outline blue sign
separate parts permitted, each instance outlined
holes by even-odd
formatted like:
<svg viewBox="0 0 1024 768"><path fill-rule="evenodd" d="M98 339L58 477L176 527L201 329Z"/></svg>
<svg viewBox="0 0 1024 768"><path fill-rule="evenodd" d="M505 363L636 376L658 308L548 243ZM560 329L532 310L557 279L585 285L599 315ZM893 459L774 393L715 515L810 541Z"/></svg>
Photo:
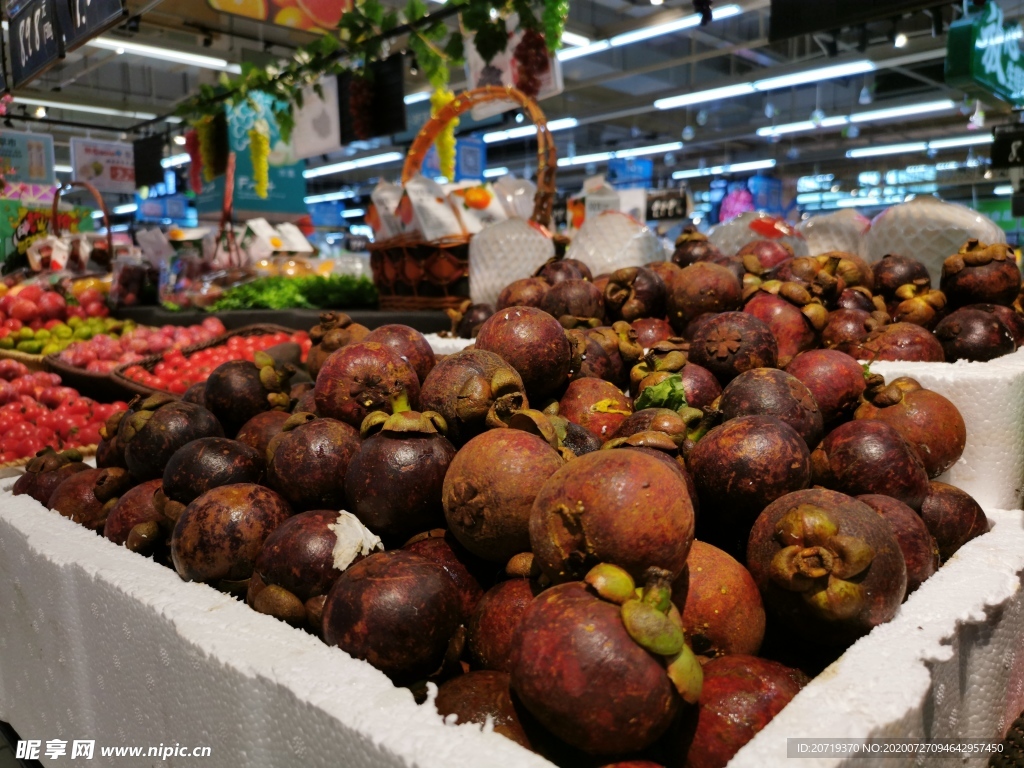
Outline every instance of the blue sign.
<svg viewBox="0 0 1024 768"><path fill-rule="evenodd" d="M73 50L119 22L126 15L122 0L58 0L56 7L60 30L67 51Z"/></svg>
<svg viewBox="0 0 1024 768"><path fill-rule="evenodd" d="M483 180L487 155L486 145L480 137L466 137L458 138L456 145L456 162L455 181L470 180Z"/></svg>
<svg viewBox="0 0 1024 768"><path fill-rule="evenodd" d="M653 160L645 158L615 158L608 161L606 176L608 183L617 188L647 188L651 186L653 175Z"/></svg>
<svg viewBox="0 0 1024 768"><path fill-rule="evenodd" d="M6 180L10 182L48 186L55 186L54 153L53 135L48 134L38 134L4 130L0 130L0 160Z"/></svg>
<svg viewBox="0 0 1024 768"><path fill-rule="evenodd" d="M196 216L188 204L188 199L182 195L170 195L161 197L152 197L142 200L138 195L136 200L138 207L136 218L141 221L162 221L168 219L176 221L186 221Z"/></svg>
<svg viewBox="0 0 1024 768"><path fill-rule="evenodd" d="M13 88L20 88L44 72L65 56L63 40L56 16L55 0L30 0L10 14L9 31L12 82Z"/></svg>
<svg viewBox="0 0 1024 768"><path fill-rule="evenodd" d="M319 228L343 228L348 226L348 221L341 215L344 208L343 202L337 201L328 201L309 205L308 208L313 225Z"/></svg>

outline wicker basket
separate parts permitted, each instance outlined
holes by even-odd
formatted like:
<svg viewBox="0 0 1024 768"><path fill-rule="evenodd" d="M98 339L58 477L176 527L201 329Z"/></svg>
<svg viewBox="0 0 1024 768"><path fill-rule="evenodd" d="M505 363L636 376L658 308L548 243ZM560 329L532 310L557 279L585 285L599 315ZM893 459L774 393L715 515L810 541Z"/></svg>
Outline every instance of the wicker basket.
<svg viewBox="0 0 1024 768"><path fill-rule="evenodd" d="M469 236L462 236L427 242L412 234L406 234L370 245L370 261L381 309L398 311L455 309L469 296ZM450 121L479 104L496 101L511 101L520 105L537 127L538 155L537 189L532 220L544 226L550 223L555 191L556 154L554 141L543 113L534 101L515 88L490 86L461 93L423 126L410 148L402 173L403 184L409 181L419 170L424 157L436 138Z"/></svg>
<svg viewBox="0 0 1024 768"><path fill-rule="evenodd" d="M13 474L4 471L20 468L26 466L37 456L33 455L14 460L10 462L0 463L0 476L7 477ZM83 459L96 455L98 445L92 445L75 448L81 453Z"/></svg>
<svg viewBox="0 0 1024 768"><path fill-rule="evenodd" d="M295 330L272 324L260 324L240 328L217 337L209 341L183 348L182 353L187 356L199 351L226 343L229 338L237 336L249 336L271 334L282 332L292 335ZM129 367L140 366L152 372L153 368L162 360L165 353L161 353L146 357L136 362L120 366L114 370L111 376L115 384L135 394L146 396L161 391L147 386L128 377L124 373Z"/></svg>
<svg viewBox="0 0 1024 768"><path fill-rule="evenodd" d="M73 366L60 359L60 353L48 355L44 358L46 369L60 375L63 385L74 388L82 395L101 402L128 401L137 393L133 390L126 388L121 382L114 379L112 373L96 373Z"/></svg>

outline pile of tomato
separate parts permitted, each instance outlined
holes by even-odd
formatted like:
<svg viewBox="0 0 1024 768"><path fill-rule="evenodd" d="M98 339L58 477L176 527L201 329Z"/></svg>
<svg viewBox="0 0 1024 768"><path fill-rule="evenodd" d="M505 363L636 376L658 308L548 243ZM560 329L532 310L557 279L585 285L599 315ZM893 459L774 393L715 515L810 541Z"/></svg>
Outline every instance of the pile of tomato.
<svg viewBox="0 0 1024 768"><path fill-rule="evenodd" d="M56 373L32 372L23 364L11 359L1 359L0 364L0 463L6 463L31 456L47 446L58 448L78 448L97 445L100 440L99 430L113 413L127 409L127 403L103 404L80 396L77 390L61 385L61 378Z"/></svg>
<svg viewBox="0 0 1024 768"><path fill-rule="evenodd" d="M293 342L301 346L304 361L312 344L307 332L301 331L290 334L281 332L246 336L232 336L224 343L186 355L178 349L167 351L151 371L137 364L124 370L124 375L132 380L151 388L180 395L193 384L206 380L212 371L225 362L240 360L252 361L256 352L287 342Z"/></svg>

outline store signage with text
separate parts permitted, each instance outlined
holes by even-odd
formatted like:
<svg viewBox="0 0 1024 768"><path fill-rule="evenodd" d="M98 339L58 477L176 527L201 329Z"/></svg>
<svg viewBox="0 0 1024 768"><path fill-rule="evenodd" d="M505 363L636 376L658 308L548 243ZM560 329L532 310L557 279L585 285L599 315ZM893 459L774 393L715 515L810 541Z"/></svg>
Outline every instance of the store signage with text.
<svg viewBox="0 0 1024 768"><path fill-rule="evenodd" d="M1019 22L1006 23L1003 9L993 0L989 1L981 10L951 24L948 34L945 79L947 84L979 97L993 96L1015 107L1024 107L1024 62L1022 56L1021 44L1024 39L1024 29Z"/></svg>
<svg viewBox="0 0 1024 768"><path fill-rule="evenodd" d="M100 192L129 194L135 191L134 147L130 144L117 142L109 142L73 137L70 142L73 172L75 180L91 182Z"/></svg>
<svg viewBox="0 0 1024 768"><path fill-rule="evenodd" d="M21 87L44 72L66 55L55 12L56 0L29 0L10 17L9 30L12 84L15 89Z"/></svg>
<svg viewBox="0 0 1024 768"><path fill-rule="evenodd" d="M0 159L5 180L11 183L51 186L55 184L53 135L28 133L8 130L0 130Z"/></svg>
<svg viewBox="0 0 1024 768"><path fill-rule="evenodd" d="M126 15L122 0L57 0L56 5L59 28L63 38L66 51L74 50L119 22Z"/></svg>

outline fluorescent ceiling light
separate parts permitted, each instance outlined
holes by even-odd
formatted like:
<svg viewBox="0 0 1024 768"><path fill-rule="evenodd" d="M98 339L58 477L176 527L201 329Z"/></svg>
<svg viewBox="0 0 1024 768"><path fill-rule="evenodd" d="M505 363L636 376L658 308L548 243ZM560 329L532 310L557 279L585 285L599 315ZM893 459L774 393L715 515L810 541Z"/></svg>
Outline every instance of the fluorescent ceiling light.
<svg viewBox="0 0 1024 768"><path fill-rule="evenodd" d="M304 198L304 203L308 205L319 203L337 201L355 198L355 193L350 190L342 190L335 192L308 196Z"/></svg>
<svg viewBox="0 0 1024 768"><path fill-rule="evenodd" d="M902 144L860 148L847 151L846 158L855 158L870 157L913 152L922 152L928 150L928 144L925 142L915 142Z"/></svg>
<svg viewBox="0 0 1024 768"><path fill-rule="evenodd" d="M304 178L313 178L340 173L366 167L397 162L404 160L404 155L399 152L390 152L382 154L359 158L310 169L303 172Z"/></svg>
<svg viewBox="0 0 1024 768"><path fill-rule="evenodd" d="M616 47L631 44L656 37L681 31L698 26L702 20L700 14L691 14L675 20L662 24L642 28L614 36L608 41L612 47ZM736 5L727 5L713 11L713 19L717 20L739 15L742 10Z"/></svg>
<svg viewBox="0 0 1024 768"><path fill-rule="evenodd" d="M365 215L365 209L350 209L342 211L341 215L345 218L354 218L361 217Z"/></svg>
<svg viewBox="0 0 1024 768"><path fill-rule="evenodd" d="M850 115L849 120L854 123L878 121L953 109L958 105L949 99L875 110Z"/></svg>
<svg viewBox="0 0 1024 768"><path fill-rule="evenodd" d="M533 137L536 133L536 126L528 125L505 130L487 133L482 136L485 143L493 143L523 138ZM554 120L547 123L549 131L554 132L569 129L576 127L578 123L577 119L572 117Z"/></svg>
<svg viewBox="0 0 1024 768"><path fill-rule="evenodd" d="M236 74L241 74L241 65L233 64L223 59L158 47L120 39L105 37L100 37L88 42L88 46L114 51L119 54L128 53L150 58Z"/></svg>
<svg viewBox="0 0 1024 768"><path fill-rule="evenodd" d="M161 165L164 169L168 169L185 165L191 163L191 158L189 154L185 153L181 153L164 158L161 161Z"/></svg>
<svg viewBox="0 0 1024 768"><path fill-rule="evenodd" d="M562 42L567 45L574 46L587 46L592 42L590 38L565 30L562 35Z"/></svg>
<svg viewBox="0 0 1024 768"><path fill-rule="evenodd" d="M559 167L563 167L579 165L584 165L593 162L593 163L604 162L615 157L615 152L604 152L572 157L559 158L557 162Z"/></svg>
<svg viewBox="0 0 1024 768"><path fill-rule="evenodd" d="M698 169L677 171L672 174L673 179L685 179L724 174L735 173L773 168L777 165L775 159L751 161Z"/></svg>
<svg viewBox="0 0 1024 768"><path fill-rule="evenodd" d="M29 106L39 106L72 111L77 111L100 115L122 117L143 120L155 119L157 115L153 113L125 110L103 107L38 99L20 96L14 97L14 103Z"/></svg>
<svg viewBox="0 0 1024 768"><path fill-rule="evenodd" d="M55 173L73 173L73 168L69 165L58 164L54 166Z"/></svg>
<svg viewBox="0 0 1024 768"><path fill-rule="evenodd" d="M409 94L404 96L404 103L408 105L429 100L431 93L430 91L423 91Z"/></svg>
<svg viewBox="0 0 1024 768"><path fill-rule="evenodd" d="M974 135L935 140L928 143L929 149L936 149L936 150L979 145L989 144L994 141L994 137L990 134L982 134L978 135Z"/></svg>
<svg viewBox="0 0 1024 768"><path fill-rule="evenodd" d="M800 122L757 128L756 135L763 137L767 137L814 130L818 127L812 121L800 121Z"/></svg>
<svg viewBox="0 0 1024 768"><path fill-rule="evenodd" d="M138 208L137 204L131 203L117 206L112 209L112 213L116 215L124 215L137 212Z"/></svg>
<svg viewBox="0 0 1024 768"><path fill-rule="evenodd" d="M767 91L866 73L875 71L876 66L871 60L861 60L851 62L758 80L753 82L753 88L759 91Z"/></svg>
<svg viewBox="0 0 1024 768"><path fill-rule="evenodd" d="M497 167L495 168L486 169L483 174L485 178L495 178L503 176L509 174L509 169L506 167Z"/></svg>
<svg viewBox="0 0 1024 768"><path fill-rule="evenodd" d="M677 151L683 148L683 142L672 142L670 143L634 148L618 151L614 154L616 158L626 158Z"/></svg>
<svg viewBox="0 0 1024 768"><path fill-rule="evenodd" d="M612 47L608 40L600 40L586 45L565 49L560 49L556 54L559 61L567 61L608 50Z"/></svg>
<svg viewBox="0 0 1024 768"><path fill-rule="evenodd" d="M998 185L992 190L995 195L1003 196L1012 195L1014 191L1014 187L1010 184L1003 185Z"/></svg>
<svg viewBox="0 0 1024 768"><path fill-rule="evenodd" d="M654 104L655 108L663 110L670 109L755 93L755 87L749 83L741 83L707 90L694 92L657 100Z"/></svg>

